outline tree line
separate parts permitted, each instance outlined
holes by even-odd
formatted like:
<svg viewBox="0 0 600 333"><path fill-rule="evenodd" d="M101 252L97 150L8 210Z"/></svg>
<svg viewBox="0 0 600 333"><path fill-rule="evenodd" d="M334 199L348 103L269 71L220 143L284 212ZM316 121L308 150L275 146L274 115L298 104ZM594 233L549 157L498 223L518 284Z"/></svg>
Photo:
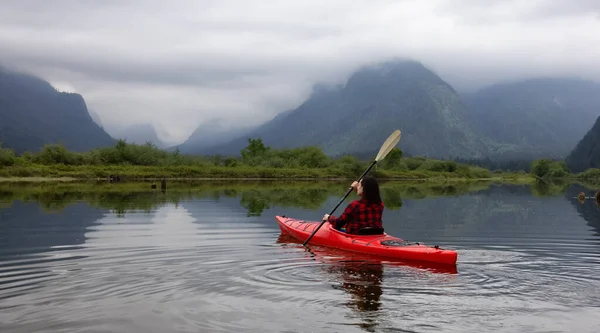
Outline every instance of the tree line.
<svg viewBox="0 0 600 333"><path fill-rule="evenodd" d="M276 149L266 146L260 138L248 138L248 144L240 152L240 156L224 156L220 155L202 156L181 154L178 148L171 152L159 148L151 142L144 144L133 144L121 139L113 146L104 147L85 152L70 151L60 144L47 144L38 152L26 152L18 156L10 149L0 147L0 166L55 165L88 166L153 166L157 167L180 166L199 166L233 168L251 168L255 167L270 168L314 169L339 169L345 174L360 174L372 160L362 159L352 155L329 157L318 146L309 146L296 148ZM448 160L438 160L417 156L405 158L401 149L396 147L376 166L375 170L439 172L463 174L472 177L485 178L491 176L490 168L495 173L501 171L517 171L523 173L530 173L539 178L554 178L567 176L571 173L565 162L547 159L511 161L493 161L489 159L469 160L464 159ZM585 177L592 178L600 176L600 170L594 169L586 172Z"/></svg>
<svg viewBox="0 0 600 333"><path fill-rule="evenodd" d="M361 173L370 161L361 159L351 155L344 155L333 158L328 156L318 146L312 146L284 149L274 149L265 145L260 138L248 138L248 145L240 151L240 157L218 155L202 156L180 154L178 149L172 152L160 149L152 143L140 144L128 143L124 140L120 140L113 146L99 148L86 152L76 152L67 150L62 144L46 144L38 153L26 152L18 156L10 149L0 147L0 166L13 166L33 164L48 165L60 164L67 165L116 165L149 166L208 165L212 166L233 167L243 166L248 167L299 168L328 168L334 166L340 167L354 173ZM399 148L394 148L388 155L377 167L387 170L422 170L444 172L453 172L459 169L460 164L455 161L445 161L429 159L419 157L403 158L403 151Z"/></svg>

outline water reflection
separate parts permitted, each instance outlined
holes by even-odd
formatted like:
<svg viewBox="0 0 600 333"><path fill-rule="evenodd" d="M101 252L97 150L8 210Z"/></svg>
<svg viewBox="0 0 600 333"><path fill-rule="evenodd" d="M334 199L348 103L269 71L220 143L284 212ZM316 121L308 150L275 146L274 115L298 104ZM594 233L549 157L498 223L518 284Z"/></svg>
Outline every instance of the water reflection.
<svg viewBox="0 0 600 333"><path fill-rule="evenodd" d="M205 199L218 201L222 198L236 198L240 206L246 208L248 216L259 216L274 207L291 207L312 210L320 209L332 196L338 198L347 190L347 183L336 181L300 181L296 182L280 181L235 181L225 182L209 181L211 182L172 183L167 192L150 189L148 183L126 183L42 184L28 183L22 184L0 183L0 203L7 208L15 200L38 203L47 211L59 211L76 202L84 201L97 208L108 209L119 217L124 217L128 212L135 213L140 212L149 213L166 204L177 204L194 199ZM396 210L402 207L404 199L418 199L437 196L458 195L487 188L490 184L463 184L446 186L382 182L381 189L387 210ZM353 199L349 196L348 201Z"/></svg>
<svg viewBox="0 0 600 333"><path fill-rule="evenodd" d="M381 307L381 297L383 293L382 287L383 279L383 264L376 262L365 262L345 261L337 265L326 266L328 272L338 275L341 284L337 287L349 293L350 299L344 304L351 309L362 314L362 322L358 325L369 332L373 332L379 321L377 314Z"/></svg>
<svg viewBox="0 0 600 333"><path fill-rule="evenodd" d="M441 265L425 262L412 262L395 260L391 261L383 258L315 245L303 246L301 242L287 235L279 234L276 243L289 248L293 248L320 263L322 275L318 278L328 280L333 289L345 291L348 296L342 304L352 311L359 314L360 322L355 325L369 332L375 332L377 327L380 323L380 311L382 307L382 300L385 268L396 272L401 272L418 280L424 278L424 272L431 274L453 275L457 274L456 266Z"/></svg>
<svg viewBox="0 0 600 333"><path fill-rule="evenodd" d="M597 236L600 236L600 205L596 201L595 197L593 196L596 191L591 191L583 185L575 184L566 191L564 198L571 203L581 217L586 221L589 226L595 230ZM577 197L580 192L586 193L586 198L581 202Z"/></svg>
<svg viewBox="0 0 600 333"><path fill-rule="evenodd" d="M359 314L360 322L354 325L373 333L378 323L378 312L381 307L381 297L383 293L382 287L384 271L384 264L380 260L324 247L311 246L307 253L316 260L326 264L321 266L324 274L321 278L327 277L334 289L345 291L350 296L341 304ZM300 250L305 249L299 242L285 235L280 235L277 240L277 244L289 244Z"/></svg>
<svg viewBox="0 0 600 333"><path fill-rule="evenodd" d="M86 259L87 255L76 253L86 242L86 230L96 224L106 211L101 209L95 209L84 203L73 203L69 205L44 205L33 202L12 201L10 205L0 209L0 300L31 294L77 269L71 264L77 261ZM62 196L48 196L52 198L62 198Z"/></svg>
<svg viewBox="0 0 600 333"><path fill-rule="evenodd" d="M92 208L88 203L74 202L67 205L58 210L47 211L48 206L35 202L14 201L8 206L0 209L0 260L7 260L7 256L39 253L54 249L58 250L64 246L71 246L84 244L86 240L86 230L97 223L108 211L103 209Z"/></svg>
<svg viewBox="0 0 600 333"><path fill-rule="evenodd" d="M600 305L600 280L596 271L600 260L600 211L589 198L581 205L575 196L583 189L576 185L552 184L530 186L477 184L447 186L387 183L381 187L386 205L386 232L407 239L442 245L459 251L459 266L448 268L425 263L398 262L311 245L308 250L298 242L280 234L273 216L281 213L300 218L318 218L335 204L347 188L347 182L223 182L171 185L165 193L151 190L147 184L116 184L0 185L0 318L2 332L69 331L145 332L152 329L160 331L331 331L567 331L568 324L578 325L577 332L593 331L600 323L595 313Z"/></svg>

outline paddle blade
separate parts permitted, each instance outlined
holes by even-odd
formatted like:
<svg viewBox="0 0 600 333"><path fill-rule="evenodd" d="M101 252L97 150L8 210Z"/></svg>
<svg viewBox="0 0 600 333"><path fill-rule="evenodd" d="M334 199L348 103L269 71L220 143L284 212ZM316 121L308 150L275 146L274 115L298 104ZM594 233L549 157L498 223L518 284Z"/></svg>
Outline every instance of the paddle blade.
<svg viewBox="0 0 600 333"><path fill-rule="evenodd" d="M401 132L400 130L395 130L386 140L381 147L375 159L376 162L378 162L385 158L390 151L394 148L399 141L400 140Z"/></svg>

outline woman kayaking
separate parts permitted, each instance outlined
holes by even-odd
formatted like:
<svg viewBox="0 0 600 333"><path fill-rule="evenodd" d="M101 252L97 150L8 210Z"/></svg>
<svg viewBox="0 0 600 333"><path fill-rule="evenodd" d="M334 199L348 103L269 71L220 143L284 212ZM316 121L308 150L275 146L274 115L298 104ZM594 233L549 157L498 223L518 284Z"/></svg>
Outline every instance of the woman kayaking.
<svg viewBox="0 0 600 333"><path fill-rule="evenodd" d="M384 204L380 197L379 184L375 178L367 176L363 178L360 182L354 181L351 186L361 198L353 201L348 205L340 217L331 216L325 213L323 220L329 222L334 228L339 230L345 226L345 232L351 234L381 234L384 230L382 226L382 215L384 208Z"/></svg>

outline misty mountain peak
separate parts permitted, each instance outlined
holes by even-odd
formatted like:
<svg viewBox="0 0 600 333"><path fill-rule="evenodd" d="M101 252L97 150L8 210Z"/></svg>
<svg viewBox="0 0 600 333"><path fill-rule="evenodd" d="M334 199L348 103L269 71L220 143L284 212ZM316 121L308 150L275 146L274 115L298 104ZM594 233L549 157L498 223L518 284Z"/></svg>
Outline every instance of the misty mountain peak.
<svg viewBox="0 0 600 333"><path fill-rule="evenodd" d="M59 92L50 83L32 75L8 71L0 69L0 116L0 137L3 147L14 149L18 154L27 151L37 151L42 148L44 144L52 144L61 143L68 149L79 151L85 151L99 147L111 145L116 141L97 124L92 119L84 99L80 94Z"/></svg>
<svg viewBox="0 0 600 333"><path fill-rule="evenodd" d="M443 85L453 90L454 89L433 72L427 68L420 62L414 60L398 59L394 59L388 61L364 66L360 68L349 77L345 88L352 89L361 89L367 87L376 87L396 84L397 85L425 84Z"/></svg>

